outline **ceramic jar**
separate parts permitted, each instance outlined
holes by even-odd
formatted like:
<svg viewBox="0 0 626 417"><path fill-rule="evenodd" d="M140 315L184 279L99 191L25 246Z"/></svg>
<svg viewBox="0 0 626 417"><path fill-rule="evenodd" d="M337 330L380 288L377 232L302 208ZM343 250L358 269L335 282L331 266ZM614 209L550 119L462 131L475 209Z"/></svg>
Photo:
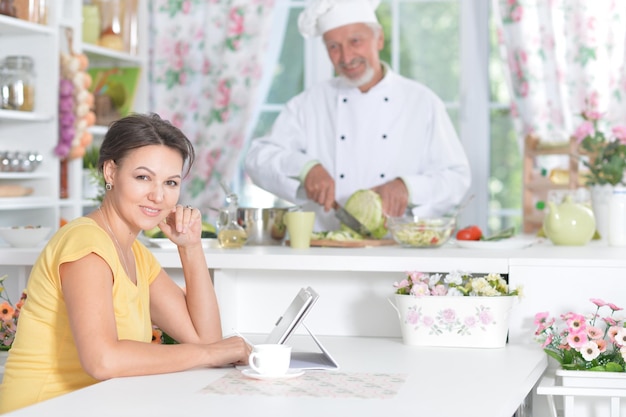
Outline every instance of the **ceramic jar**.
<svg viewBox="0 0 626 417"><path fill-rule="evenodd" d="M589 206L579 203L574 203L571 196L566 196L563 202L558 205L553 202L548 202L549 211L544 218L543 227L546 236L556 245L562 245L579 246L587 244L593 237L596 227L594 214Z"/></svg>

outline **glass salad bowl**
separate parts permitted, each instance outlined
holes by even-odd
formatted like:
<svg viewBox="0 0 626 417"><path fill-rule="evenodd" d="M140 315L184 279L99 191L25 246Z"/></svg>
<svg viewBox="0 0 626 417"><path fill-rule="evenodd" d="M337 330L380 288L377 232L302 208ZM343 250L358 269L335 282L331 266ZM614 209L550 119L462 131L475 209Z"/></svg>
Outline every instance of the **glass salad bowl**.
<svg viewBox="0 0 626 417"><path fill-rule="evenodd" d="M441 246L450 239L456 226L456 217L450 217L424 218L417 216L405 216L401 217L388 217L387 224L394 240L403 247L418 248L433 248Z"/></svg>

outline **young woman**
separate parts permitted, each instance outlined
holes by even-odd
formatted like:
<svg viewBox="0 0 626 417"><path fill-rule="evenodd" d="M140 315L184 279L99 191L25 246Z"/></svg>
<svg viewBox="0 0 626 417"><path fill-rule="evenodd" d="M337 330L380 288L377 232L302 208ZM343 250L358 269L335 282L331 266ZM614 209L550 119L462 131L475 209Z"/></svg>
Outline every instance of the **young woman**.
<svg viewBox="0 0 626 417"><path fill-rule="evenodd" d="M114 123L107 132L101 147L98 167L104 176L106 193L101 206L88 215L74 220L63 227L51 238L33 267L27 286L28 298L21 311L17 334L6 364L4 379L0 389L0 412L6 412L69 392L109 378L172 372L202 366L212 367L246 363L251 348L239 337L223 339L217 301L201 244L201 214L197 209L178 204L181 182L194 160L193 146L182 132L156 115L131 115ZM175 284L148 249L136 238L140 231L158 226L177 246L184 273L186 292ZM176 345L151 344L153 323L181 343Z"/></svg>

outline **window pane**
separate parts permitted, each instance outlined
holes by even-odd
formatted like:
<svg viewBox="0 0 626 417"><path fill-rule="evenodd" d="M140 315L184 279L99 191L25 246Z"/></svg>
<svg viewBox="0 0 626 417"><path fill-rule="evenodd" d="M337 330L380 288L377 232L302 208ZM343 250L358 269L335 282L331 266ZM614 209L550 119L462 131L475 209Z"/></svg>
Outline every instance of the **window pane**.
<svg viewBox="0 0 626 417"><path fill-rule="evenodd" d="M399 8L400 54L400 65L399 72L426 85L439 95L441 99L447 102L459 101L460 48L459 41L459 3L455 1L449 2L436 1L438 2L422 2L400 3Z"/></svg>
<svg viewBox="0 0 626 417"><path fill-rule="evenodd" d="M276 104L283 104L299 93L304 89L304 40L298 30L297 23L298 17L302 9L293 7L290 11L281 53L279 61L275 69L271 87L266 100L267 103Z"/></svg>
<svg viewBox="0 0 626 417"><path fill-rule="evenodd" d="M258 122L251 136L252 141L253 140L258 137L266 135L270 130L275 120L278 116L279 112L272 112L266 111L261 113L259 117Z"/></svg>
<svg viewBox="0 0 626 417"><path fill-rule="evenodd" d="M506 66L505 66L500 53L495 22L491 19L490 24L490 45L489 68L490 90L490 101L498 103L510 103L510 96L505 77Z"/></svg>
<svg viewBox="0 0 626 417"><path fill-rule="evenodd" d="M490 195L488 227L491 233L510 226L515 226L517 231L521 231L522 162L521 154L508 109L493 109L491 113L491 145L489 191Z"/></svg>

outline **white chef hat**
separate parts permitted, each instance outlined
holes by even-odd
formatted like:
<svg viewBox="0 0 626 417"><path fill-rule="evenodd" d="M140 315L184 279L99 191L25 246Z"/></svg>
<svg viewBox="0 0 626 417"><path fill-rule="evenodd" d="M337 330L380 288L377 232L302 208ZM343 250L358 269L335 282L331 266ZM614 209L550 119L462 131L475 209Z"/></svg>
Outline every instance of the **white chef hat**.
<svg viewBox="0 0 626 417"><path fill-rule="evenodd" d="M298 24L300 32L305 38L319 36L329 30L352 23L378 23L375 11L381 0L312 0L310 3L299 16Z"/></svg>

